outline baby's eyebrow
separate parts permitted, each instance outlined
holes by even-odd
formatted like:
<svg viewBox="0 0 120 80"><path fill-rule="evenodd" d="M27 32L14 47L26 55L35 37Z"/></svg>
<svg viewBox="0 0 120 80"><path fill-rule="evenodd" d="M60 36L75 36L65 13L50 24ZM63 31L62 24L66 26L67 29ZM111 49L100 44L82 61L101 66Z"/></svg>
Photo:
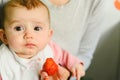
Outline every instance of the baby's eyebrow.
<svg viewBox="0 0 120 80"><path fill-rule="evenodd" d="M9 21L9 25L10 24L16 23L21 21L18 20L7 20Z"/></svg>
<svg viewBox="0 0 120 80"><path fill-rule="evenodd" d="M38 21L33 21L34 23L39 24L44 24L42 22Z"/></svg>
<svg viewBox="0 0 120 80"><path fill-rule="evenodd" d="M38 21L32 21L36 24L39 24L44 27L47 27L48 26L47 23L45 23Z"/></svg>

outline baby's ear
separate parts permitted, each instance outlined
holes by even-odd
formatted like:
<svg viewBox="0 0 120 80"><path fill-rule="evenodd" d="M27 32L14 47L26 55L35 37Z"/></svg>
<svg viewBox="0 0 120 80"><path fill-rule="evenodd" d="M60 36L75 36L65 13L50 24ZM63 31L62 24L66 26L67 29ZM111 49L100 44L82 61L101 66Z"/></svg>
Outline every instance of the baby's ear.
<svg viewBox="0 0 120 80"><path fill-rule="evenodd" d="M0 40L5 44L7 44L7 39L5 33L3 29L0 29Z"/></svg>

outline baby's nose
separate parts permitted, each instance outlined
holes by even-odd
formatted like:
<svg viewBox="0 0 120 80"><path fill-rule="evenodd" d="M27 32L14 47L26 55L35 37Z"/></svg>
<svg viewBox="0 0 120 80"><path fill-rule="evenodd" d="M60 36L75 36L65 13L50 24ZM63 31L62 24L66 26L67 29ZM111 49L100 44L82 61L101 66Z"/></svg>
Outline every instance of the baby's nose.
<svg viewBox="0 0 120 80"><path fill-rule="evenodd" d="M26 32L24 36L25 39L32 39L33 37L32 38L32 33L30 32Z"/></svg>

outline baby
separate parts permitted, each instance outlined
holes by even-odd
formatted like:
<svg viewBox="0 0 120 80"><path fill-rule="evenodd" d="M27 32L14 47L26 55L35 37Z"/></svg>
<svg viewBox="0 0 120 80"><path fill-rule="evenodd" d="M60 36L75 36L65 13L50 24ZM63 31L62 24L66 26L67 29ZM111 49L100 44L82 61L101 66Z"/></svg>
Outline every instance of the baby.
<svg viewBox="0 0 120 80"><path fill-rule="evenodd" d="M2 19L2 25L0 31L0 38L3 43L0 47L0 75L2 79L3 80L39 80L39 75L43 74L42 73L42 67L46 59L51 57L52 58L54 59L57 64L65 67L79 80L82 75L83 77L85 73L84 71L84 67L82 61L81 61L60 48L60 47L50 40L52 36L53 32L53 31L50 26L50 15L48 9L41 1L37 0L10 0L3 6Z"/></svg>

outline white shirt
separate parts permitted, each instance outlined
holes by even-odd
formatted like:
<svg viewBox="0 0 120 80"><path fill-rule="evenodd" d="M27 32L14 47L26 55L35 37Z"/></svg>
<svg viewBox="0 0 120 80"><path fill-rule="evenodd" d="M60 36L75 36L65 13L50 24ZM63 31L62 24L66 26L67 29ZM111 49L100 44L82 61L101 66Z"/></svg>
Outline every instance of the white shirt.
<svg viewBox="0 0 120 80"><path fill-rule="evenodd" d="M51 48L49 48L51 47L47 45L45 49L37 54L37 55L30 59L26 59L18 57L14 52L8 49L8 47L3 44L2 44L0 48L0 73L2 77L3 80L39 80L38 75L39 77L39 73L42 68L44 61L45 63L46 58L51 57L53 57L53 53Z"/></svg>

